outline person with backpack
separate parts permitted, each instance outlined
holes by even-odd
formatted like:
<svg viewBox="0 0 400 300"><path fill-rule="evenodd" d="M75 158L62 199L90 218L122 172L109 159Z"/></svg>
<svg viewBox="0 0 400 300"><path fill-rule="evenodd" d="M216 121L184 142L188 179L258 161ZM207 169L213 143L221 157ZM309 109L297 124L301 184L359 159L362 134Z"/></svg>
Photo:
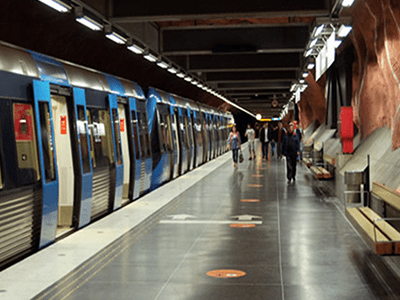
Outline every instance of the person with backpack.
<svg viewBox="0 0 400 300"><path fill-rule="evenodd" d="M237 130L235 124L234 126L233 124L231 133L229 135L227 143L228 150L232 150L233 160L234 164L234 168L237 168L238 157L239 153L239 149L241 149L241 145L240 134Z"/></svg>

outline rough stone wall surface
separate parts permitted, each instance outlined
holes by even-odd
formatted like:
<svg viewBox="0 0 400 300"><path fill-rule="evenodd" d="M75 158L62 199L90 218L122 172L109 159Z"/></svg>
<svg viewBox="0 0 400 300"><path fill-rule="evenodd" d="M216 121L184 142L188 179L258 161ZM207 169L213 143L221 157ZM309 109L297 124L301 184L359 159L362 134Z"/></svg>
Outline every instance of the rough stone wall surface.
<svg viewBox="0 0 400 300"><path fill-rule="evenodd" d="M305 78L308 88L302 93L300 102L298 102L299 113L300 123L302 128L305 129L313 122L316 121L320 124L325 123L326 113L326 105L325 90L326 78L324 74L316 83L313 72L309 72L309 75Z"/></svg>
<svg viewBox="0 0 400 300"><path fill-rule="evenodd" d="M352 105L354 109L354 121L361 133L361 138L364 138L380 127L387 126L392 129L392 150L400 148L400 2L396 0L365 0L356 2L350 12L353 18L353 30L351 36L352 41L355 47L355 59L353 67L353 92Z"/></svg>

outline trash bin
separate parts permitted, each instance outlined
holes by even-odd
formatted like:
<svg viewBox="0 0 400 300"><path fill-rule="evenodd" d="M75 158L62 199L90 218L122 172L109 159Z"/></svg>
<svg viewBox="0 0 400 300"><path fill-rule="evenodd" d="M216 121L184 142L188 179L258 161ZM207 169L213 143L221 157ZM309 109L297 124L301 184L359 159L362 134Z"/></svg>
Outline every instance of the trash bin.
<svg viewBox="0 0 400 300"><path fill-rule="evenodd" d="M347 203L361 203L361 184L364 184L364 172L362 171L356 171L352 170L354 171L346 171L345 174L345 183L347 187L346 189L347 199Z"/></svg>

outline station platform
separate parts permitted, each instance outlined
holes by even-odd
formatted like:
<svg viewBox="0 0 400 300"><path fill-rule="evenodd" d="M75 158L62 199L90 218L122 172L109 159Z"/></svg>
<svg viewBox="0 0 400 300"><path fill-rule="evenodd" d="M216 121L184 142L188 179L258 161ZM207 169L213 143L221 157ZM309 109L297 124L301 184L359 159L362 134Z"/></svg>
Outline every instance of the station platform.
<svg viewBox="0 0 400 300"><path fill-rule="evenodd" d="M309 170L299 163L295 183L288 184L285 176L286 168L285 161L273 157L267 162L258 155L256 160L248 161L248 152L244 148L245 161L234 169L230 152L178 178L121 209L27 258L0 273L0 299L138 299L142 300L193 299L298 299L399 299L398 286L392 269L379 257L373 254L345 217L339 202L334 196L326 194L319 184L315 183Z"/></svg>

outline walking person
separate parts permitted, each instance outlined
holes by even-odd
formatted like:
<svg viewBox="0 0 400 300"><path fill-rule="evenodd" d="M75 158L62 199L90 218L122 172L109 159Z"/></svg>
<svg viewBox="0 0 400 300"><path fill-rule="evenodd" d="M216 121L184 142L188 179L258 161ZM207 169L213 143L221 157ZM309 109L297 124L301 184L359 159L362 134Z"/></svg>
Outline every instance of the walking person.
<svg viewBox="0 0 400 300"><path fill-rule="evenodd" d="M293 123L290 123L289 126L288 131L283 140L282 149L283 147L283 153L286 157L287 171L287 176L288 182L289 184L293 178L293 182L296 182L295 181L297 161L297 157L299 154L299 142L298 138L294 133L294 127Z"/></svg>
<svg viewBox="0 0 400 300"><path fill-rule="evenodd" d="M278 128L277 126L273 125L272 127L270 136L271 136L270 142L271 146L271 157L273 157L275 152L277 140Z"/></svg>
<svg viewBox="0 0 400 300"><path fill-rule="evenodd" d="M303 141L303 131L300 127L300 121L296 122L296 121L294 122L295 128L295 134L296 134L299 141L299 153L300 153L297 158L297 160L301 162L302 160Z"/></svg>
<svg viewBox="0 0 400 300"><path fill-rule="evenodd" d="M245 133L245 137L249 138L248 139L249 158L249 160L255 159L256 158L255 151L255 147L254 143L255 137L255 132L253 128L252 129L251 124L248 124L248 127ZM253 157L252 155L253 153Z"/></svg>
<svg viewBox="0 0 400 300"><path fill-rule="evenodd" d="M266 123L265 122L264 127L261 128L260 133L260 140L262 144L262 151L263 159L268 159L268 148L270 135L268 127L268 123Z"/></svg>
<svg viewBox="0 0 400 300"><path fill-rule="evenodd" d="M228 141L228 146L227 144L228 150L232 150L233 160L235 169L236 167L237 169L237 165L238 159L239 149L241 149L240 133L237 130L235 125L233 125L231 133L229 134Z"/></svg>
<svg viewBox="0 0 400 300"><path fill-rule="evenodd" d="M277 135L276 139L277 153L277 158L280 159L282 158L282 142L286 134L286 130L283 128L282 123L280 120L278 123Z"/></svg>

